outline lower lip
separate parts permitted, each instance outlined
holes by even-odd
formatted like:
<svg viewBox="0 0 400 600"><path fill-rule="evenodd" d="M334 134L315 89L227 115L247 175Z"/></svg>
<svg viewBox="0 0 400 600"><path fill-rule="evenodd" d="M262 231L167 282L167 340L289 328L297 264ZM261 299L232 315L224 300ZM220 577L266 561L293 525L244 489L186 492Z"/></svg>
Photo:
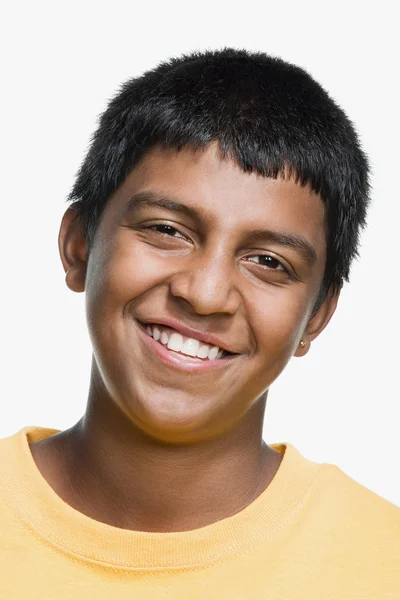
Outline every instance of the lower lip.
<svg viewBox="0 0 400 600"><path fill-rule="evenodd" d="M138 328L143 339L146 344L163 362L169 366L188 373L202 373L225 367L229 364L236 355L229 356L213 360L206 359L206 360L186 358L185 356L169 350L164 346L155 340L148 334L143 325L136 321Z"/></svg>

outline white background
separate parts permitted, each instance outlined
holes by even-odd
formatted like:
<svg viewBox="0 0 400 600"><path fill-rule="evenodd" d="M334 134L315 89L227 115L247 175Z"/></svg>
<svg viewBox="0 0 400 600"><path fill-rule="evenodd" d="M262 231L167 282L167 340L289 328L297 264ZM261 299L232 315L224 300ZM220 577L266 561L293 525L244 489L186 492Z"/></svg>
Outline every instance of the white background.
<svg viewBox="0 0 400 600"><path fill-rule="evenodd" d="M373 166L373 205L369 215L369 226L362 239L361 260L353 267L351 284L344 289L338 311L307 357L293 360L271 391L266 415L265 436L266 442L289 441L312 460L333 462L358 481L399 505L399 376L400 302L398 148L400 133L399 122L398 67L399 49L395 2L239 2L123 2L115 1L45 2L37 1L3 3L1 42L1 239L1 401L0 438L26 425L40 425L63 429L73 424L85 410L91 352L84 317L84 297L67 291L57 249L58 228L68 193L99 114L122 81L139 74L164 59L192 50L230 46L265 51L305 67L330 93L354 121Z"/></svg>

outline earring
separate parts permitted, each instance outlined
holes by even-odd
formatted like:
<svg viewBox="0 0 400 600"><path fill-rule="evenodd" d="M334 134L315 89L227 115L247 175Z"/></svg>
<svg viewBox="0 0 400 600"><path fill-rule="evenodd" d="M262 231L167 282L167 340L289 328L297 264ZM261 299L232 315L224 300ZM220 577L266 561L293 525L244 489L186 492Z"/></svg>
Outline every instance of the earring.
<svg viewBox="0 0 400 600"><path fill-rule="evenodd" d="M305 347L306 343L304 340L301 340L300 343L300 347L303 348Z"/></svg>

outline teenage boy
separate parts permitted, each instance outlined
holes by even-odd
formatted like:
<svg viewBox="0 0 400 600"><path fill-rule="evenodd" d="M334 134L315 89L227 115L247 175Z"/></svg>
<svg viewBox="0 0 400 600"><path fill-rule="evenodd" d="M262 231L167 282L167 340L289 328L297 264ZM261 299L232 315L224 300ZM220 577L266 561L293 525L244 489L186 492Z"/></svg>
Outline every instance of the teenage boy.
<svg viewBox="0 0 400 600"><path fill-rule="evenodd" d="M105 111L71 193L72 204L63 217L58 243L69 289L86 292L88 325L94 351L87 411L73 427L61 432L31 426L0 442L0 598L81 599L93 598L214 599L377 600L400 599L400 509L355 482L333 465L312 463L289 444L266 445L261 436L268 389L293 356L303 357L334 314L343 280L347 280L368 205L368 165L350 121L321 87L304 70L268 56L229 49L175 58L125 85ZM299 403L304 389L292 400Z"/></svg>

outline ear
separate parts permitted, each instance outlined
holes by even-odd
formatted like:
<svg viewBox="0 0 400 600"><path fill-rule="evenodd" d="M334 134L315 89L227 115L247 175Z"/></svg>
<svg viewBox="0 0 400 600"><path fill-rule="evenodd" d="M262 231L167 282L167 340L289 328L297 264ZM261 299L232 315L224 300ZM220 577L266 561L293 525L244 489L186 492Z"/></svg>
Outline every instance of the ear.
<svg viewBox="0 0 400 600"><path fill-rule="evenodd" d="M85 284L87 261L87 246L81 221L77 216L76 208L69 207L62 218L59 234L58 241L60 255L63 266L66 273L66 284L72 291L79 292L83 292L85 288Z"/></svg>
<svg viewBox="0 0 400 600"><path fill-rule="evenodd" d="M310 349L311 343L325 328L328 324L336 309L340 294L340 290L334 293L330 287L323 303L316 313L310 318L304 331L300 342L294 356L300 357L306 355L309 349Z"/></svg>

